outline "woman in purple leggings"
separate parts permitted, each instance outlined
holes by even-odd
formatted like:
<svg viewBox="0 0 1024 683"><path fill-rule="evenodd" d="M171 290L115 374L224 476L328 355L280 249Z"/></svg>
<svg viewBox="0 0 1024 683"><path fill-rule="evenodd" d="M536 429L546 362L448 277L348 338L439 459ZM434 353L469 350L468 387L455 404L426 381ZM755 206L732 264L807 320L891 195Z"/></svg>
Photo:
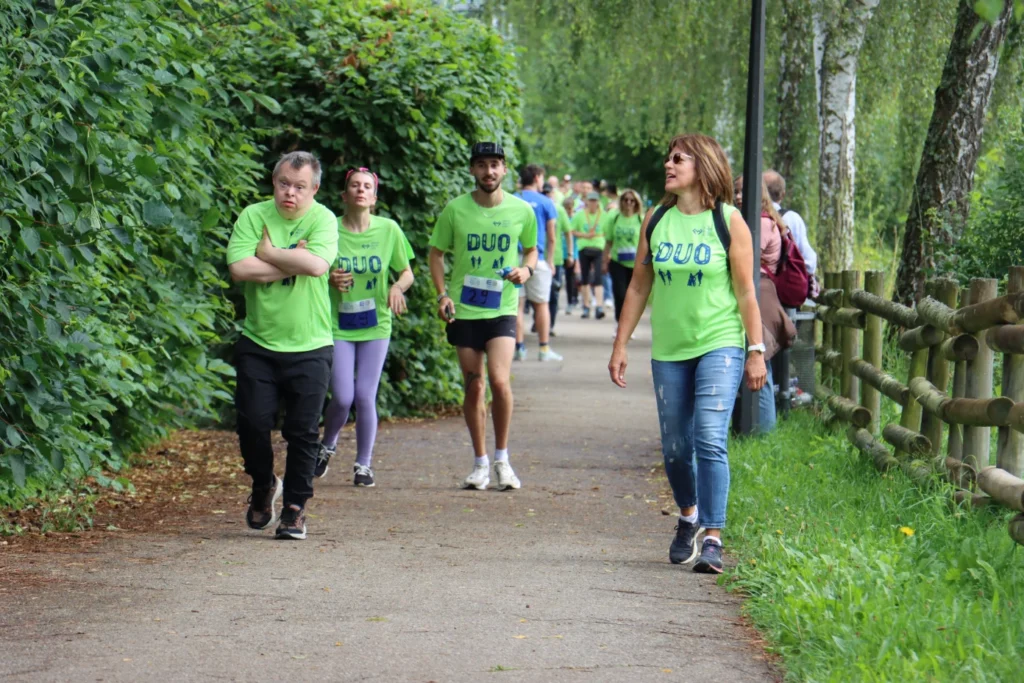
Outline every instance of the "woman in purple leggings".
<svg viewBox="0 0 1024 683"><path fill-rule="evenodd" d="M343 194L345 213L339 220L339 241L337 261L330 277L332 307L337 314L331 387L333 396L325 413L323 439L320 445L315 474L318 478L325 476L340 433L354 404L356 415L357 458L354 467L354 485L371 487L375 485L371 462L377 427L376 396L389 344L392 326L392 314L401 315L406 309L404 294L414 282L409 262L413 255L411 247L395 221L370 214L377 198L378 177L367 169L361 168L348 173ZM398 273L397 282L389 285L389 270Z"/></svg>

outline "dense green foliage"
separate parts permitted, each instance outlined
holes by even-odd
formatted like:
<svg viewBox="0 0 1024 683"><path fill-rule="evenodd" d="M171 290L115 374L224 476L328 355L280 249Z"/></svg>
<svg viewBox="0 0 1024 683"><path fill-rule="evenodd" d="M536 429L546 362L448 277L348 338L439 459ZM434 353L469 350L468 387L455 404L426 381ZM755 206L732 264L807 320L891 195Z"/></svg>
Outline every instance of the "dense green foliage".
<svg viewBox="0 0 1024 683"><path fill-rule="evenodd" d="M0 80L7 96L0 112L0 507L65 487L89 474L105 485L104 471L119 471L127 456L170 429L212 417L230 403L229 345L239 330L222 254L235 215L266 188L267 165L283 150L305 147L321 154L327 169L319 200L340 212L338 193L347 166L368 164L379 171L384 185L380 209L401 221L418 251L418 285L410 297L411 312L396 326L388 377L381 389L383 413L416 412L458 399L457 370L433 311L424 256L431 223L445 201L467 187L468 143L482 136L511 142L520 120L513 58L496 35L478 23L421 2L209 3L93 0L76 3L11 0L0 15Z"/></svg>
<svg viewBox="0 0 1024 683"><path fill-rule="evenodd" d="M103 468L118 470L125 456L172 427L209 413L214 402L228 398L226 379L232 369L207 351L233 323L215 263L239 197L252 195L257 168L248 156L256 150L233 116L240 93L211 68L200 47L203 36L180 11L168 12L158 3L97 0L69 6L13 0L0 15L0 77L6 96L0 112L0 279L0 420L0 504L15 500L15 491L32 494L64 476L71 478Z"/></svg>
<svg viewBox="0 0 1024 683"><path fill-rule="evenodd" d="M519 85L514 72L514 57L497 35L479 23L419 3L341 2L319 1L246 9L235 17L236 31L219 46L218 58L229 60L231 70L251 72L282 104L281 116L257 107L242 117L256 127L274 130L266 140L268 163L283 151L300 148L315 152L324 163L324 177L318 200L342 214L340 195L347 169L364 166L374 169L382 180L377 212L396 218L418 253L414 266L417 282L408 296L410 311L396 323L380 396L382 414L417 414L437 404L455 402L461 395L456 360L438 320L426 257L427 243L434 220L448 200L472 187L468 169L469 145L478 139L496 139L510 148L519 125ZM245 9L249 2L224 3L225 13Z"/></svg>
<svg viewBox="0 0 1024 683"><path fill-rule="evenodd" d="M898 472L881 475L838 434L824 434L816 416L800 410L768 437L733 442L730 452L732 478L729 537L741 558L727 581L747 593L746 612L773 643L771 649L781 655L789 681L894 681L898 680L1003 681L1019 679L1020 663L1016 654L1024 650L1024 572L1019 549L1006 532L1007 511L952 509L949 490L923 491Z"/></svg>

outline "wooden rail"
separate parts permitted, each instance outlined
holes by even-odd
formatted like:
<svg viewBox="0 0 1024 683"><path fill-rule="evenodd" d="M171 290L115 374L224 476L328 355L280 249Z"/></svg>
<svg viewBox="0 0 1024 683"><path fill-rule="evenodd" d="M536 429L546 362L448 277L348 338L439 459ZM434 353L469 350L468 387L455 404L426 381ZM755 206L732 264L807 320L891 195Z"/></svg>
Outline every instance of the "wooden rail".
<svg viewBox="0 0 1024 683"><path fill-rule="evenodd" d="M1024 266L1010 269L1006 291L1000 296L995 279L975 279L962 291L956 281L947 278L928 281L925 296L912 308L886 300L881 272L864 272L862 289L860 272L825 273L825 288L817 298L816 317L823 325L815 355L821 366L821 381L814 395L828 410L826 424L846 423L848 440L881 471L898 468L920 484L935 482L937 472L956 484L955 501L975 507L996 505L1020 513L1008 523L1009 536L1024 545ZM904 382L883 370L882 339L885 324L897 331L898 347L909 355L909 370ZM882 397L900 407L900 424L880 424ZM997 397L993 385L996 354L1001 354L1003 384ZM990 450L992 428L999 429L993 465Z"/></svg>

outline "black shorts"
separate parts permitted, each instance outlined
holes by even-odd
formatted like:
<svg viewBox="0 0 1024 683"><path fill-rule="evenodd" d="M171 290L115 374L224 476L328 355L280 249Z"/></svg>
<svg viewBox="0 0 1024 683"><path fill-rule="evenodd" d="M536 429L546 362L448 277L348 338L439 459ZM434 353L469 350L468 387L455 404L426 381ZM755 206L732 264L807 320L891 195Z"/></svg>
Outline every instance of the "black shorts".
<svg viewBox="0 0 1024 683"><path fill-rule="evenodd" d="M484 351L488 342L498 337L510 337L515 339L516 333L517 315L507 315L494 318L471 320L464 320L458 319L447 325L447 339L450 344L457 347L471 348L477 351Z"/></svg>
<svg viewBox="0 0 1024 683"><path fill-rule="evenodd" d="M596 247L587 247L580 250L579 255L579 260L581 271L581 283L585 285L600 285L602 281L602 272L603 250Z"/></svg>

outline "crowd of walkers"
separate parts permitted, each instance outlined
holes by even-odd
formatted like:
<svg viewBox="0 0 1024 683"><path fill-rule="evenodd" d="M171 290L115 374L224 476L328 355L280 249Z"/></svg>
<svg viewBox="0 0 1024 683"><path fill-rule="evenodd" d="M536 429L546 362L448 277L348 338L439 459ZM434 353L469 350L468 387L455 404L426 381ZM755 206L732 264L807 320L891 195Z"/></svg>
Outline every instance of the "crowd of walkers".
<svg viewBox="0 0 1024 683"><path fill-rule="evenodd" d="M775 171L766 172L760 231L760 297L755 292L752 236L739 211L743 187L733 181L726 155L714 138L684 134L672 140L664 160L665 196L653 207L636 191L609 183L548 176L540 165L521 168L515 194L503 189L508 171L502 146L484 141L472 145L469 170L476 187L450 201L437 217L429 243L428 263L439 315L459 359L465 395L463 410L473 449L473 465L463 487L486 490L493 476L498 490L519 490L521 483L510 463L509 442L513 413L511 366L527 360L526 327L537 334L539 362L563 361L550 344L563 298L563 314L602 320L612 308L616 324L608 371L615 385L626 387L627 347L646 308L651 307L652 367L666 472L681 514L669 552L672 563L692 563L695 572L721 572L721 541L729 489L728 436L734 401L742 380L761 397L763 429L771 429L775 413L769 361L795 337L791 316L814 286L815 257L800 216L784 208L785 182ZM406 294L413 283L413 250L397 222L374 214L380 180L369 168L351 169L345 178L340 219L316 199L321 180L320 161L305 151L284 154L273 169L273 199L248 206L237 219L226 253L232 279L244 284L246 315L235 350L237 430L245 470L253 479L246 520L252 529L276 528L277 538L306 538L306 507L315 479L326 476L338 450L338 436L355 408L356 450L351 479L356 486L375 486L372 458L377 429L377 394L392 332L392 319L406 311ZM283 480L275 475L271 433L281 408L288 457ZM487 447L487 392L489 387L494 435L493 466Z"/></svg>

